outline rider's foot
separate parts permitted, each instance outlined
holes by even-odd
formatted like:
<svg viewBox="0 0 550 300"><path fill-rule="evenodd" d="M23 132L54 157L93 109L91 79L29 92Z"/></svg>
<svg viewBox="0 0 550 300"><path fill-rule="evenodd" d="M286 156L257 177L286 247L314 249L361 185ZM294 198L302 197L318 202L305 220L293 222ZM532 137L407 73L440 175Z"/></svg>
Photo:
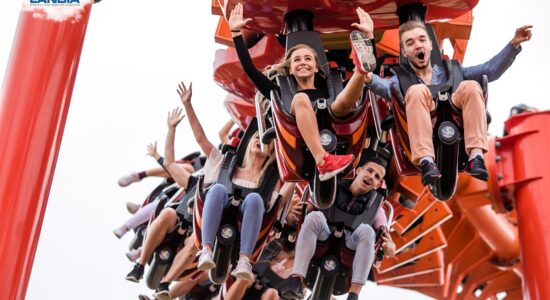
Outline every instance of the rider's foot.
<svg viewBox="0 0 550 300"><path fill-rule="evenodd" d="M357 30L353 30L350 36L353 62L360 73L365 75L373 71L376 67L376 58L373 53L373 46L370 41L367 37L365 33Z"/></svg>
<svg viewBox="0 0 550 300"><path fill-rule="evenodd" d="M435 181L441 177L441 174L436 164L427 160L422 160L420 167L422 172L421 176L421 180L423 185L427 185L435 183Z"/></svg>
<svg viewBox="0 0 550 300"><path fill-rule="evenodd" d="M128 230L125 226L120 226L122 227L115 228L113 231L114 235L118 238L120 239L121 238L125 235Z"/></svg>
<svg viewBox="0 0 550 300"><path fill-rule="evenodd" d="M154 299L163 300L168 300L172 299L169 291L169 287L170 283L168 282L161 282L155 292L153 296L156 298Z"/></svg>
<svg viewBox="0 0 550 300"><path fill-rule="evenodd" d="M358 295L356 293L352 292L348 293L348 295L347 300L358 300Z"/></svg>
<svg viewBox="0 0 550 300"><path fill-rule="evenodd" d="M199 256L197 267L197 269L202 270L209 270L215 268L216 266L215 262L214 262L212 257L213 257L212 251L210 248L204 247L197 253L197 256Z"/></svg>
<svg viewBox="0 0 550 300"><path fill-rule="evenodd" d="M465 170L465 172L475 178L485 181L487 181L489 177L489 175L484 163L483 157L479 155L469 161Z"/></svg>
<svg viewBox="0 0 550 300"><path fill-rule="evenodd" d="M140 205L129 201L126 203L126 207L129 213L134 214L139 210L140 206Z"/></svg>
<svg viewBox="0 0 550 300"><path fill-rule="evenodd" d="M250 281L254 280L254 275L252 271L252 267L248 259L246 258L240 258L238 262L236 267L235 268L231 273L232 276L242 279L246 281Z"/></svg>
<svg viewBox="0 0 550 300"><path fill-rule="evenodd" d="M133 172L129 174L121 177L118 180L118 182L119 186L124 187L125 187L131 184L132 183L140 181L141 179L137 173L135 172Z"/></svg>
<svg viewBox="0 0 550 300"><path fill-rule="evenodd" d="M320 181L325 181L331 179L339 173L345 170L353 161L354 157L352 154L346 155L332 155L327 152L323 157L323 162L317 165L318 173Z"/></svg>
<svg viewBox="0 0 550 300"><path fill-rule="evenodd" d="M126 280L138 283L141 278L143 277L144 271L144 266L138 263L136 263L133 268L131 272L127 274L126 279Z"/></svg>
<svg viewBox="0 0 550 300"><path fill-rule="evenodd" d="M300 278L295 276L294 276L290 279L289 283L281 288L281 297L285 299L290 299L297 298L302 299L304 296L302 282Z"/></svg>
<svg viewBox="0 0 550 300"><path fill-rule="evenodd" d="M126 256L130 261L135 262L140 256L141 252L141 248L137 248L139 249L130 249L130 250L126 252Z"/></svg>

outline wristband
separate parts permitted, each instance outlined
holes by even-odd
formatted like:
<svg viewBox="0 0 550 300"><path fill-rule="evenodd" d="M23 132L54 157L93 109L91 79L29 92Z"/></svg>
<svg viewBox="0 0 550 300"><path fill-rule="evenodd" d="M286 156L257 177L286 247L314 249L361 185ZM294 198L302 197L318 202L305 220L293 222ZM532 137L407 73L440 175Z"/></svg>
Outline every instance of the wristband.
<svg viewBox="0 0 550 300"><path fill-rule="evenodd" d="M171 173L165 168L164 163L164 157L161 156L157 161L158 164L169 174Z"/></svg>

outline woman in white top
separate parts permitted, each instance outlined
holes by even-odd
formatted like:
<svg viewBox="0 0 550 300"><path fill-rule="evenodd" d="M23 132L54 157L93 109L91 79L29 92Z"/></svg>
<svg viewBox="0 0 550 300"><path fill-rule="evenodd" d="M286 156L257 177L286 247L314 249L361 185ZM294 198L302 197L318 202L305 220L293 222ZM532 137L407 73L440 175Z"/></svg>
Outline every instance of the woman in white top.
<svg viewBox="0 0 550 300"><path fill-rule="evenodd" d="M245 280L253 280L254 276L249 261L258 237L265 211L264 201L258 193L249 193L239 207L243 216L241 226L240 259L232 275ZM229 205L228 194L224 185L214 184L207 192L202 213L202 237L201 244L202 248L199 253L199 261L197 267L201 270L206 270L216 267L212 257L212 250L216 234L220 225L223 209ZM242 166L237 166L231 178L232 182L247 188L254 188L258 187L268 166L275 162L274 148L271 143L268 147L268 155L261 151L259 137L257 132L250 140L245 153ZM194 135L202 151L209 156L204 169L205 177L205 183L212 183L217 179L221 166L222 156L218 149L207 139L191 104L192 88L191 83L188 90L183 82L178 86L178 91ZM281 188L281 181L274 188L274 193L280 189L284 199L289 199L293 189L293 184L289 184Z"/></svg>

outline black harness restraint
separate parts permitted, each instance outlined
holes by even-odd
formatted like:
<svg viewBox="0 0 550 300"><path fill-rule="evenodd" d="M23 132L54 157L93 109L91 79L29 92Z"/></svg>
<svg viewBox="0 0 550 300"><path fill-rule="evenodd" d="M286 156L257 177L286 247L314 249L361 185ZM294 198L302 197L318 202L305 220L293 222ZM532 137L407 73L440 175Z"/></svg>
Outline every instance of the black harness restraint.
<svg viewBox="0 0 550 300"><path fill-rule="evenodd" d="M258 187L253 189L240 186L232 182L231 179L236 169L237 161L237 157L236 152L228 151L224 156L218 178L217 183L224 185L226 188L229 196L239 200L244 199L249 193L257 193L263 198L266 208L274 189L279 179L279 173L275 161L268 166Z"/></svg>
<svg viewBox="0 0 550 300"><path fill-rule="evenodd" d="M347 186L339 182L338 185L337 198L334 205L333 205L327 209L321 210L326 218L329 225L334 226L341 224L343 224L346 229L352 232L361 224L368 224L372 226L377 211L381 205L384 198L383 195L376 191L372 191L365 195L353 199L353 197ZM348 204L353 201L359 201L363 202L365 206L363 211L359 214L353 214L346 211L341 208L339 208L337 204Z"/></svg>
<svg viewBox="0 0 550 300"><path fill-rule="evenodd" d="M443 83L434 85L426 85L430 90L434 101L443 100L449 100L453 92L457 89L459 84L464 80L463 70L459 62L455 60L443 60L443 69L447 75L447 81ZM415 73L409 65L405 64L401 64L391 67L391 72L398 77L402 94L405 95L409 87L413 85L419 84L418 80ZM449 98L442 98L447 97Z"/></svg>

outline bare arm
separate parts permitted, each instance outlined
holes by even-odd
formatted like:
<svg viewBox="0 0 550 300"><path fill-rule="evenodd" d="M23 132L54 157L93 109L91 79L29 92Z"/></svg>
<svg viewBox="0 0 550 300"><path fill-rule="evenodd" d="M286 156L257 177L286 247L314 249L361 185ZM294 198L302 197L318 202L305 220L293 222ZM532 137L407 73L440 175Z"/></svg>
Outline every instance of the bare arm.
<svg viewBox="0 0 550 300"><path fill-rule="evenodd" d="M164 166L168 172L172 175L172 177L181 187L186 188L188 183L189 177L192 175L184 169L175 162L174 146L176 127L180 123L184 116L180 114L182 112L180 108L176 108L171 112L169 112L167 122L168 127L168 131L166 139L165 152Z"/></svg>
<svg viewBox="0 0 550 300"><path fill-rule="evenodd" d="M191 103L192 91L192 83L190 83L188 90L182 81L178 86L177 91L179 95L186 112L188 120L197 143L198 143L203 153L208 156L214 146L208 139L205 134L201 124L197 117L193 107Z"/></svg>
<svg viewBox="0 0 550 300"><path fill-rule="evenodd" d="M232 119L230 119L222 128L219 132L219 134L220 140L222 144L226 144L229 140L229 136L231 128L233 127L234 123Z"/></svg>

